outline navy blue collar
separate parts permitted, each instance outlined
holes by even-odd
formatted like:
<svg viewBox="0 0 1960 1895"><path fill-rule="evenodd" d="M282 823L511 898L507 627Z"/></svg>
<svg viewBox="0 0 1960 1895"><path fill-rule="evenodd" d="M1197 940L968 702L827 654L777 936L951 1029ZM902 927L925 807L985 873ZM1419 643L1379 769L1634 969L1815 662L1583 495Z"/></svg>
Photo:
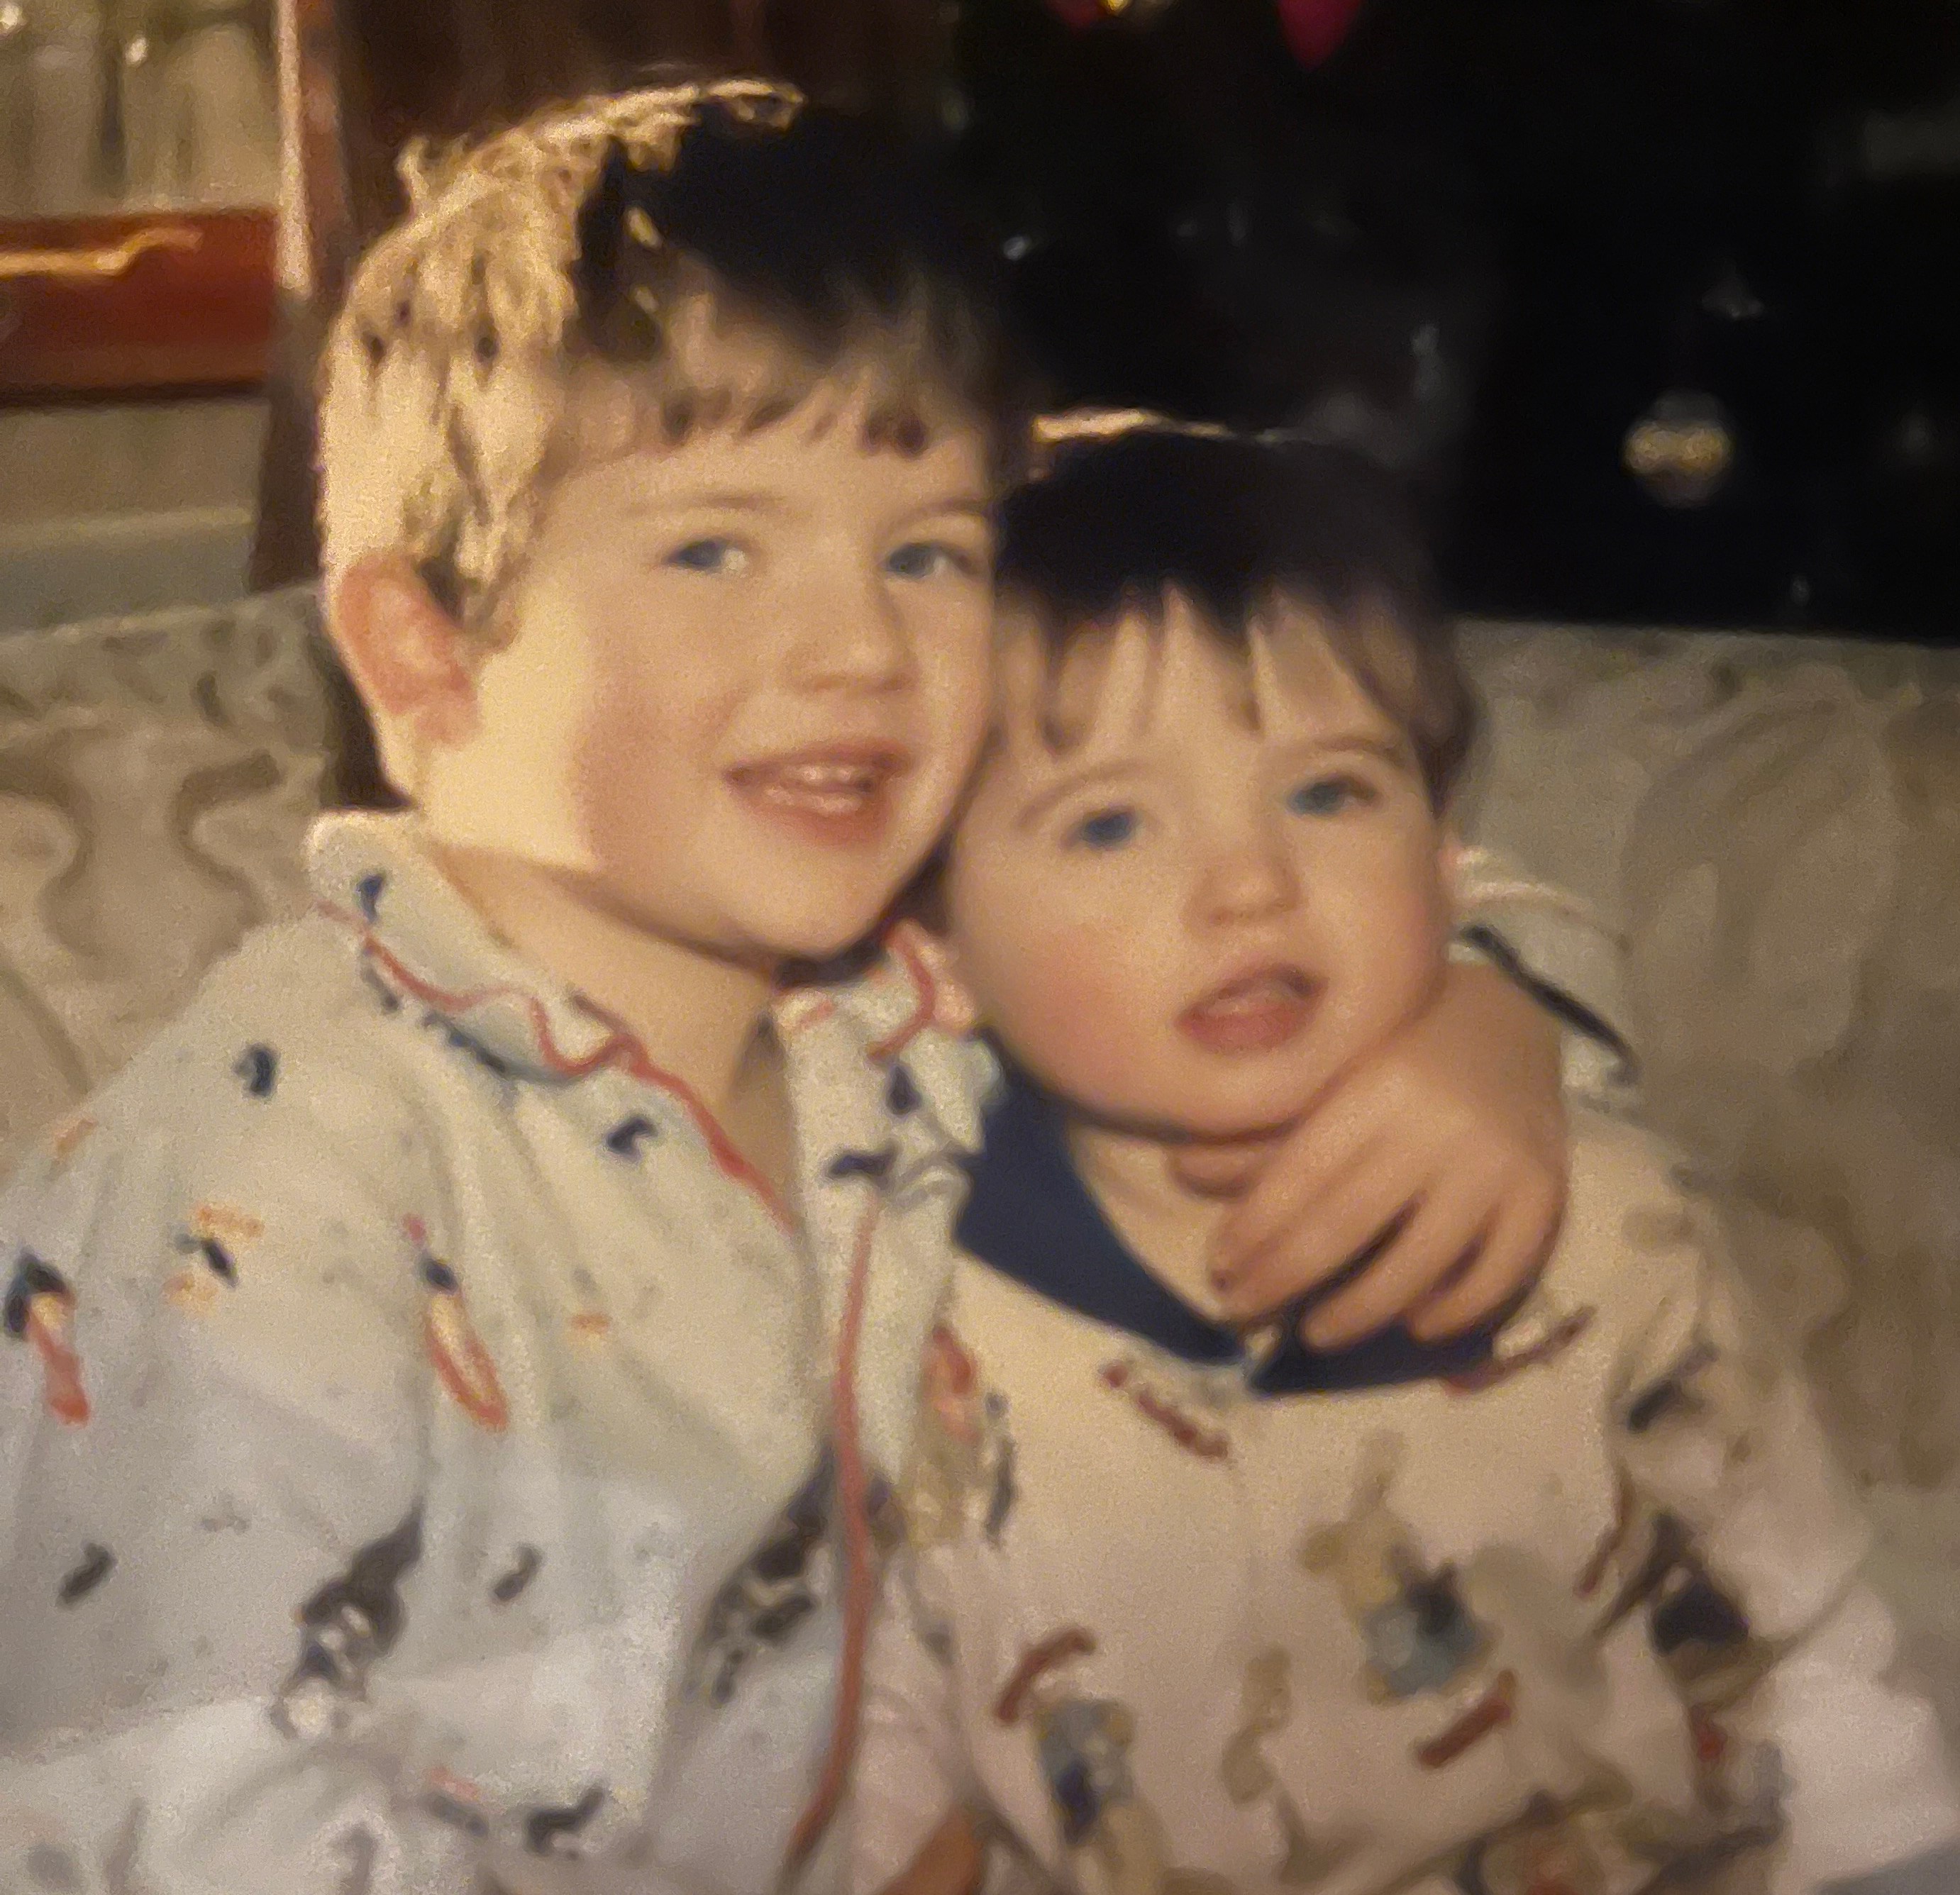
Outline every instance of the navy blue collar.
<svg viewBox="0 0 1960 1895"><path fill-rule="evenodd" d="M1323 1289L1287 1311L1278 1343L1255 1361L1235 1331L1204 1316L1150 1274L1113 1229L1080 1180L1066 1148L1059 1113L1030 1079L1008 1067L1001 1092L986 1116L983 1150L970 1162L972 1188L957 1229L959 1242L969 1252L998 1272L1077 1314L1140 1337L1192 1364L1245 1365L1253 1391L1269 1396L1376 1388L1459 1375L1488 1360L1495 1334L1510 1312L1472 1335L1440 1345L1419 1344L1396 1326L1353 1348L1324 1353L1311 1350L1298 1336L1300 1318L1328 1292Z"/></svg>

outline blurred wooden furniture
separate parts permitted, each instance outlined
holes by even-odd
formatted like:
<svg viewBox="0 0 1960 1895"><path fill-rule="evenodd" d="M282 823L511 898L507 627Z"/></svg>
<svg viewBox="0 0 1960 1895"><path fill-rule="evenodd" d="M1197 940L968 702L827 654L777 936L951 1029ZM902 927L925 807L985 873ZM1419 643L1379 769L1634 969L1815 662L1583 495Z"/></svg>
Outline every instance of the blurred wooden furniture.
<svg viewBox="0 0 1960 1895"><path fill-rule="evenodd" d="M247 387L264 380L274 329L274 233L278 165L272 0L11 0L0 9L0 402Z"/></svg>
<svg viewBox="0 0 1960 1895"><path fill-rule="evenodd" d="M0 400L256 386L266 375L274 329L274 214L269 208L217 212L158 211L81 218L0 220Z"/></svg>

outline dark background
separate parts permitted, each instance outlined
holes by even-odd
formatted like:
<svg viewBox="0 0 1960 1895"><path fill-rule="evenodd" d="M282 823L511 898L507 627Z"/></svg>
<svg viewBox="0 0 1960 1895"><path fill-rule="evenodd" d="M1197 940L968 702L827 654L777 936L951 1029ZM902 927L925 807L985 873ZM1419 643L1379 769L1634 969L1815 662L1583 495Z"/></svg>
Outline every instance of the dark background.
<svg viewBox="0 0 1960 1895"><path fill-rule="evenodd" d="M1487 613L1821 628L1951 641L1960 632L1960 5L1919 0L1371 0L1335 56L1309 72L1288 53L1269 0L1179 0L1072 30L1043 0L964 0L951 42L959 161L1015 235L1019 289L1050 363L1068 393L1236 422L1356 435L1408 467L1434 502L1459 602ZM1734 449L1729 478L1698 504L1667 504L1627 470L1628 433L1670 390L1710 396Z"/></svg>
<svg viewBox="0 0 1960 1895"><path fill-rule="evenodd" d="M329 257L371 237L393 212L393 151L412 130L450 135L671 61L781 73L821 98L887 111L940 139L1010 239L1017 291L1064 396L1359 439L1408 471L1432 507L1456 600L1488 614L1794 628L1960 642L1960 0L1363 0L1346 38L1309 71L1287 45L1272 0L330 0L351 191L347 229L314 234ZM256 578L271 583L311 569L310 355L322 310L294 311L275 393ZM1628 434L1670 394L1698 396L1733 452L1726 482L1691 504L1670 504L1628 471Z"/></svg>

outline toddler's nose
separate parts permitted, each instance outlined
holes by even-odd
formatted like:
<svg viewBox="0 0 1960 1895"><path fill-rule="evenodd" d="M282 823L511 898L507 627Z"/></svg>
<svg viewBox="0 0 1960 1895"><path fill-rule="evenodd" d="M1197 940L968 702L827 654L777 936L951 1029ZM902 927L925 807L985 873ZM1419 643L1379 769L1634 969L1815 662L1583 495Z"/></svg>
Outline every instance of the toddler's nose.
<svg viewBox="0 0 1960 1895"><path fill-rule="evenodd" d="M1196 892L1196 920L1208 924L1262 919L1288 910L1299 901L1300 891L1295 869L1280 839L1264 825L1216 839L1204 864Z"/></svg>

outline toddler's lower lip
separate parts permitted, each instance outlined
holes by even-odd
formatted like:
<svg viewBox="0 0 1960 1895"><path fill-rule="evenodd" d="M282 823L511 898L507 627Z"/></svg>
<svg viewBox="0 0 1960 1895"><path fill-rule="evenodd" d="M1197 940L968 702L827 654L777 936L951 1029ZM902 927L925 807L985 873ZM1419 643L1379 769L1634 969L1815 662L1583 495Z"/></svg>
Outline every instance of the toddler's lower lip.
<svg viewBox="0 0 1960 1895"><path fill-rule="evenodd" d="M1274 1050L1290 1042L1306 1027L1318 998L1319 985L1290 974L1274 973L1237 983L1187 1010L1178 1019L1180 1032L1207 1051L1221 1053L1253 1053Z"/></svg>

